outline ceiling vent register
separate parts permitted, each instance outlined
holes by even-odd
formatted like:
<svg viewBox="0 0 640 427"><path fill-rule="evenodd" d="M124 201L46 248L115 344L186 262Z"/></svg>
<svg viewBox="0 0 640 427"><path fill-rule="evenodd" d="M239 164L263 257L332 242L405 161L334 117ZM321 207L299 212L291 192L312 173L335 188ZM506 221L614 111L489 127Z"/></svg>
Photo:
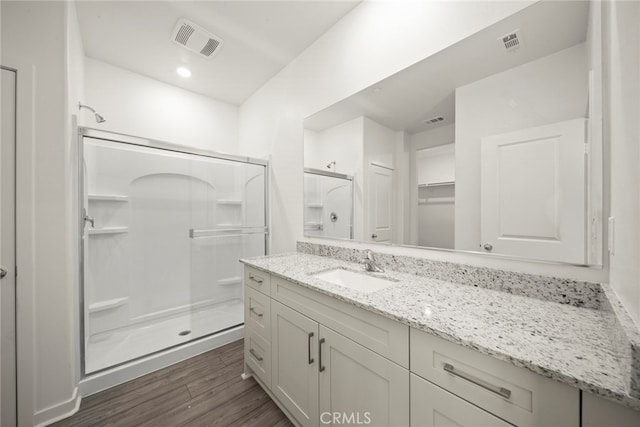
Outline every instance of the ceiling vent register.
<svg viewBox="0 0 640 427"><path fill-rule="evenodd" d="M520 34L520 30L517 29L499 38L498 40L502 45L507 52L514 51L518 49L522 46L522 38Z"/></svg>
<svg viewBox="0 0 640 427"><path fill-rule="evenodd" d="M177 44L205 58L210 59L221 49L223 42L221 38L213 34L189 20L182 18L175 25L172 35L172 40Z"/></svg>

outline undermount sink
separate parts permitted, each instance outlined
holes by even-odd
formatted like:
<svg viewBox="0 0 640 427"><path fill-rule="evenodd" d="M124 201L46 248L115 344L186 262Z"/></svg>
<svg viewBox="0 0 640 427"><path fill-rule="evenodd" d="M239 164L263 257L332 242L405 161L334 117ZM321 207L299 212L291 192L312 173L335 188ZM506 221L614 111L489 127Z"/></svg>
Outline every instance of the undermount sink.
<svg viewBox="0 0 640 427"><path fill-rule="evenodd" d="M330 283L356 290L360 292L367 293L375 292L386 288L395 284L397 282L387 279L373 276L369 274L356 272L343 269L335 269L315 274L317 278Z"/></svg>

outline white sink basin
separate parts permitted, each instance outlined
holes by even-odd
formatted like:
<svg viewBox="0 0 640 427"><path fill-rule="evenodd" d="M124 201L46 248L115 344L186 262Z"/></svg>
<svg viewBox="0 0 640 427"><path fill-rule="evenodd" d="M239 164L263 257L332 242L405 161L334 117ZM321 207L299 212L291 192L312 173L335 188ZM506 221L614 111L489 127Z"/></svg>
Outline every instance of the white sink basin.
<svg viewBox="0 0 640 427"><path fill-rule="evenodd" d="M395 284L395 282L390 280L366 274L343 269L334 269L314 275L324 281L341 286L359 291L365 293L375 292L386 288Z"/></svg>

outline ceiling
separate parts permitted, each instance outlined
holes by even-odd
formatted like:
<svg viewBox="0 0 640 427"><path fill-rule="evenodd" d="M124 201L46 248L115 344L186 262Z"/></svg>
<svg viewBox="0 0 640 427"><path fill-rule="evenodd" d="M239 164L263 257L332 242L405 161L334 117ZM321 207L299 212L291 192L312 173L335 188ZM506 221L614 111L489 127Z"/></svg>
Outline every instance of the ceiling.
<svg viewBox="0 0 640 427"><path fill-rule="evenodd" d="M462 86L500 72L551 54L583 42L586 38L589 9L589 1L555 1L549 0L535 3L519 12L400 72L306 119L304 128L320 131L360 116L366 116L392 129L412 134L454 123L455 117L455 88ZM506 52L498 40L506 34L519 28L523 43L517 51ZM445 119L434 126L425 126L424 121L441 115Z"/></svg>
<svg viewBox="0 0 640 427"><path fill-rule="evenodd" d="M86 56L100 60L137 73L226 102L239 105L358 4L362 0L320 1L297 0L277 1L77 1L76 6ZM175 24L183 16L223 39L223 45L212 59L205 59L172 42L171 35ZM180 78L175 71L178 66L185 66L193 72L190 79Z"/></svg>

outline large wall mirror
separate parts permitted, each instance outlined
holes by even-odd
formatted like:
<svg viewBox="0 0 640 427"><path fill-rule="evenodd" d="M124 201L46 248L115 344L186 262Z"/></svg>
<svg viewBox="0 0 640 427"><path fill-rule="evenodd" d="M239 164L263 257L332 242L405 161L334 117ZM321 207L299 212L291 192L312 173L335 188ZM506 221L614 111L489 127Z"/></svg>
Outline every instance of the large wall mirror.
<svg viewBox="0 0 640 427"><path fill-rule="evenodd" d="M603 248L603 187L601 6L599 2L543 0L356 94L305 119L304 200L305 235L496 254L513 257L587 265L601 265Z"/></svg>

